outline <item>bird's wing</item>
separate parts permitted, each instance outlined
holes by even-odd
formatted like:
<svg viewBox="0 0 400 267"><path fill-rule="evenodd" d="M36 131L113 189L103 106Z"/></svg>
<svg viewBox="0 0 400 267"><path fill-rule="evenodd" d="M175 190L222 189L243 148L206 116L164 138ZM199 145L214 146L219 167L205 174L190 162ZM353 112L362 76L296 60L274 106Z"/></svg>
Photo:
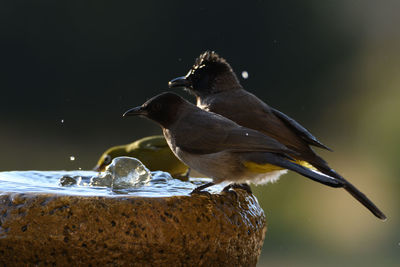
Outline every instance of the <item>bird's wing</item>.
<svg viewBox="0 0 400 267"><path fill-rule="evenodd" d="M306 129L303 126L293 119L280 111L273 108L271 108L272 113L285 123L286 126L291 128L294 131L305 141L309 144L318 147L332 151L331 149L323 144L314 136Z"/></svg>
<svg viewBox="0 0 400 267"><path fill-rule="evenodd" d="M244 90L235 90L228 93L221 93L217 96L204 99L203 103L207 109L224 116L234 121L240 125L259 131L273 138L288 147L302 154L308 154L313 155L308 145L311 144L325 148L328 148L320 143L316 138L297 122L286 115L272 108L256 96Z"/></svg>
<svg viewBox="0 0 400 267"><path fill-rule="evenodd" d="M296 153L274 139L257 131L240 126L232 121L213 113L201 111L201 114L185 119L185 121L190 121L190 124L181 125L179 132L175 130L175 145L185 151L198 154L207 154L225 151L243 152L248 151L260 151L280 153L285 154L287 153L296 154ZM190 138L186 137L190 134Z"/></svg>

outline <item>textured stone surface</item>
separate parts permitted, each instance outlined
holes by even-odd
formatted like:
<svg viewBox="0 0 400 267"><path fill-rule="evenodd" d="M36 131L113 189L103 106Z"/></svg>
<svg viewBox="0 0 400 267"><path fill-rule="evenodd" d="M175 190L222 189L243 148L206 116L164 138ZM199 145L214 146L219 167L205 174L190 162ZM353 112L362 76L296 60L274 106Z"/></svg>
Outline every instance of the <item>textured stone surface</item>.
<svg viewBox="0 0 400 267"><path fill-rule="evenodd" d="M142 266L146 265L163 266L195 266L208 265L255 266L260 254L266 230L265 216L255 197L240 189L236 189L236 194L232 192L208 195L179 196L164 198L128 197L95 197L37 194L4 194L0 196L0 263L10 265L32 264L65 266L82 265L111 265L116 266L125 265Z"/></svg>

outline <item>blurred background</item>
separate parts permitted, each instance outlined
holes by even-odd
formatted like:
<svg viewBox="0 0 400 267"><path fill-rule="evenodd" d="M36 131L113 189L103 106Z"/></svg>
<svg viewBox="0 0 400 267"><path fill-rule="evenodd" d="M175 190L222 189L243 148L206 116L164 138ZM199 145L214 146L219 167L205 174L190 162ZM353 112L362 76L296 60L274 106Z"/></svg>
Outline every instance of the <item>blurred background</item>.
<svg viewBox="0 0 400 267"><path fill-rule="evenodd" d="M243 86L271 105L299 121L324 143L334 149L335 153L319 151L331 166L365 192L389 216L386 222L380 222L342 190L327 188L295 174L284 175L276 184L253 188L267 216L268 232L258 266L400 266L400 195L400 180L400 52L400 2L396 0L378 1L367 0L313 1L160 1L70 1L0 1L0 90L1 94L0 117L0 170L61 170L91 169L103 151L110 146L128 143L141 137L161 133L159 126L140 118L121 119L124 111L167 89L167 82L172 78L186 74L197 56L205 50L214 50L227 59L240 78ZM246 80L240 76L244 70L250 75ZM178 92L189 100L194 99L183 92Z"/></svg>

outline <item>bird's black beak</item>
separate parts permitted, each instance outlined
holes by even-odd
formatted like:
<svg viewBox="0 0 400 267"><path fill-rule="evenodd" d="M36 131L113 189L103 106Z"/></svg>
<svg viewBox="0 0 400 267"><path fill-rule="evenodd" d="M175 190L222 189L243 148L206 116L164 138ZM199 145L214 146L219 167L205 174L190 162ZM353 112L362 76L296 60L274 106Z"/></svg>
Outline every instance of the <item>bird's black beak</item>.
<svg viewBox="0 0 400 267"><path fill-rule="evenodd" d="M147 115L147 111L141 106L140 106L130 109L123 114L123 117L129 116L146 115Z"/></svg>
<svg viewBox="0 0 400 267"><path fill-rule="evenodd" d="M191 82L186 76L181 76L183 77L180 77L173 79L170 81L168 83L169 88L182 87L190 88L192 87L192 83Z"/></svg>

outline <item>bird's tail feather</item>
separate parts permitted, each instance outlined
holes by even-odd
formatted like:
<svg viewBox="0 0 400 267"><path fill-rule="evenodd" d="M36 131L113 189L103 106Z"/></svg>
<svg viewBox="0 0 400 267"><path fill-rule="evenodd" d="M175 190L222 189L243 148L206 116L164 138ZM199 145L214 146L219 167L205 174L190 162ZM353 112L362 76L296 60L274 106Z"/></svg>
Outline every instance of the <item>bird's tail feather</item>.
<svg viewBox="0 0 400 267"><path fill-rule="evenodd" d="M246 164L246 162L243 164L250 166L255 166L259 169L258 172L264 168L266 168L265 172L266 171L272 171L271 164L282 168L291 170L296 172L302 175L315 181L331 187L343 187L342 181L333 178L329 176L319 172L300 165L296 163L292 162L281 156L276 154L270 153L265 153L259 154L258 152L247 157L246 161L251 164Z"/></svg>
<svg viewBox="0 0 400 267"><path fill-rule="evenodd" d="M337 188L338 187L343 187L343 183L339 180L331 177L322 173L318 172L293 162L287 161L283 161L282 163L278 163L277 165L285 168L298 173L308 178L315 181L328 186Z"/></svg>
<svg viewBox="0 0 400 267"><path fill-rule="evenodd" d="M386 220L387 218L383 212L370 200L369 200L367 196L361 192L354 186L350 183L346 181L345 186L344 184L344 189L360 202L363 205L368 209L378 218L382 220Z"/></svg>
<svg viewBox="0 0 400 267"><path fill-rule="evenodd" d="M361 192L353 185L335 171L327 166L325 167L320 166L312 164L312 166L316 167L319 171L315 171L306 164L303 164L300 160L296 163L290 161L283 157L276 154L270 153L263 153L262 157L261 155L254 154L255 156L248 157L247 159L259 165L260 167L267 162L270 164L291 170L322 184L332 187L342 187L378 218L382 220L386 220L385 214L370 200L369 200L367 196ZM305 165L305 166L298 165L300 164Z"/></svg>
<svg viewBox="0 0 400 267"><path fill-rule="evenodd" d="M378 218L382 220L386 220L386 217L382 211L377 208L375 204L370 200L369 200L367 196L361 192L353 185L344 178L339 174L328 166L322 159L318 157L319 158L314 158L314 162L312 162L312 165L318 169L321 172L329 176L336 178L341 181L343 182L343 188L362 204L364 206L369 210ZM320 159L323 161L316 162L315 163L315 159Z"/></svg>
<svg viewBox="0 0 400 267"><path fill-rule="evenodd" d="M369 210L378 218L382 220L386 220L387 218L383 212L363 193L360 191L353 185L344 178L339 174L332 169L330 169L329 172L330 176L332 176L344 182L344 189L349 193L356 199L364 206ZM326 173L325 170L324 173Z"/></svg>

